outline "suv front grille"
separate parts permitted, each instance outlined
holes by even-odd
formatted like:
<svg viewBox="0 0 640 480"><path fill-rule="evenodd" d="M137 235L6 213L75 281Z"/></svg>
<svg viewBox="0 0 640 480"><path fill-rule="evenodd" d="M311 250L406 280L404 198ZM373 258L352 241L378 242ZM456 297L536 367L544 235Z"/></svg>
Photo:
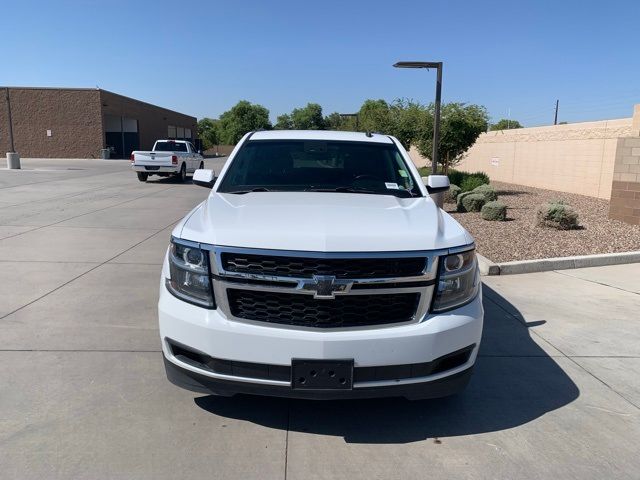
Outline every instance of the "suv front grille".
<svg viewBox="0 0 640 480"><path fill-rule="evenodd" d="M336 296L333 300L316 299L308 295L234 289L227 289L229 307L233 316L249 320L303 327L326 328L355 327L398 323L411 321L414 317L420 297L420 293L407 293Z"/></svg>
<svg viewBox="0 0 640 480"><path fill-rule="evenodd" d="M362 279L418 276L422 274L425 268L427 259L423 257L385 258L350 258L346 259L334 258L319 258L278 256L224 252L221 256L222 266L225 271L250 274L305 278L310 278L314 275L331 275L337 278L357 278Z"/></svg>

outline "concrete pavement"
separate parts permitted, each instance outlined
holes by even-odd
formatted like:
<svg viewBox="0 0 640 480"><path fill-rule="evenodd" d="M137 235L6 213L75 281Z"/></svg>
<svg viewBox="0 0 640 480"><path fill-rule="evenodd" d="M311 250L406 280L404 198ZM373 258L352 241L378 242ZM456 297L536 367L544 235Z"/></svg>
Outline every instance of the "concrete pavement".
<svg viewBox="0 0 640 480"><path fill-rule="evenodd" d="M412 403L399 399L352 402L308 402L251 397L219 398L182 391L166 381L161 360L155 308L161 261L173 224L207 195L207 190L168 179L139 183L124 161L23 159L23 171L0 170L0 464L3 479L202 478L284 479L463 478L474 479L514 478L637 479L640 465L637 447L640 440L640 264L485 278L486 325L478 366L468 390L455 398ZM218 172L223 162L207 160Z"/></svg>

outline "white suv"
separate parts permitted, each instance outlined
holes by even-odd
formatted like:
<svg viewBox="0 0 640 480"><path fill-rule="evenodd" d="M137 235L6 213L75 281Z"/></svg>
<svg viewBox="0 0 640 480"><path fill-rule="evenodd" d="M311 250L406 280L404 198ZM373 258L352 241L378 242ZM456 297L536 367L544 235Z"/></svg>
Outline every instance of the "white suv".
<svg viewBox="0 0 640 480"><path fill-rule="evenodd" d="M320 399L402 396L412 399L438 397L457 393L467 385L479 348L483 322L481 287L472 237L431 199L429 194L448 190L449 182L443 175L422 179L403 147L395 138L378 134L320 131L261 131L247 134L236 147L217 180L211 170L197 170L193 183L212 188L211 194L175 227L163 267L158 308L160 332L167 376L172 383L194 391L227 395L242 393Z"/></svg>

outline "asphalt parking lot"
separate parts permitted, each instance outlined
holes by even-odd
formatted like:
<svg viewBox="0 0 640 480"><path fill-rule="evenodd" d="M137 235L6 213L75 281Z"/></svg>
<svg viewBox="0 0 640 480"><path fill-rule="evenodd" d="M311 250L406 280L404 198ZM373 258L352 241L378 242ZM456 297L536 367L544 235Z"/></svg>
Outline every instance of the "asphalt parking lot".
<svg viewBox="0 0 640 480"><path fill-rule="evenodd" d="M487 278L484 293L486 314L483 344L472 383L463 394L449 399L411 402L400 399L342 402L311 402L250 397L219 398L182 391L165 379L160 350L155 309L161 264L173 224L208 194L208 190L168 179L139 183L125 161L73 160L23 160L23 171L0 171L0 477L4 479L150 479L199 478L285 479L496 478L639 479L640 471L640 264ZM207 165L219 171L222 160L207 160Z"/></svg>

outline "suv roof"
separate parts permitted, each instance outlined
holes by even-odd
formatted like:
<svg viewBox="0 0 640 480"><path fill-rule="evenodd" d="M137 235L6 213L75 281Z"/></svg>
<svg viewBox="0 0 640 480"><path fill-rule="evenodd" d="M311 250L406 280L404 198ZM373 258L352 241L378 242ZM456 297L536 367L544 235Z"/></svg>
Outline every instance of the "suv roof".
<svg viewBox="0 0 640 480"><path fill-rule="evenodd" d="M392 140L387 135L379 134L372 134L369 136L363 132L330 131L326 130L273 130L269 131L257 131L251 136L250 140L323 140L346 141L354 141L393 144Z"/></svg>

